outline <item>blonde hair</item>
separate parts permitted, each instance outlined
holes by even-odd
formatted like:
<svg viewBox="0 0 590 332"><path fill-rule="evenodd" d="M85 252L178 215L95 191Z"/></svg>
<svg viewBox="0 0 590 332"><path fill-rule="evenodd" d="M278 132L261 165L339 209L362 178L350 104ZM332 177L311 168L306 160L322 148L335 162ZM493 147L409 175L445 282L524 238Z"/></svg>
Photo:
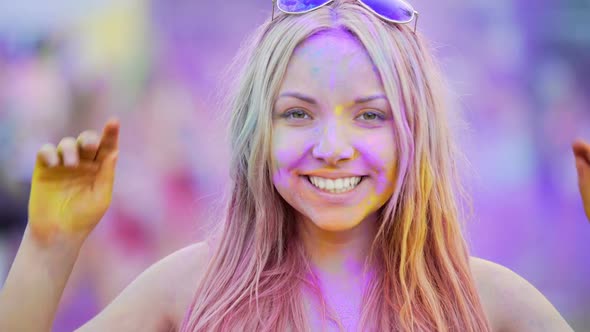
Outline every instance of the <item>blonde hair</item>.
<svg viewBox="0 0 590 332"><path fill-rule="evenodd" d="M458 193L462 193L458 178L456 160L460 155L452 140L443 102L444 88L439 72L422 37L407 26L387 23L353 1L336 1L329 5L303 15L282 15L262 25L245 45L234 65L241 69L234 92L228 99L231 116L230 132L233 155L231 160L232 190L228 199L218 245L195 295L181 331L309 331L301 290L305 287L314 290L324 309L324 317L342 326L329 314L308 263L308 258L298 236L293 210L273 187L270 163L271 111L290 58L297 46L315 34L338 29L348 32L363 45L376 66L394 113L395 146L398 152L397 179L392 197L380 210L378 232L371 249L370 264L378 268L364 296L359 329L375 331L490 331L470 270L468 252L461 233Z"/></svg>

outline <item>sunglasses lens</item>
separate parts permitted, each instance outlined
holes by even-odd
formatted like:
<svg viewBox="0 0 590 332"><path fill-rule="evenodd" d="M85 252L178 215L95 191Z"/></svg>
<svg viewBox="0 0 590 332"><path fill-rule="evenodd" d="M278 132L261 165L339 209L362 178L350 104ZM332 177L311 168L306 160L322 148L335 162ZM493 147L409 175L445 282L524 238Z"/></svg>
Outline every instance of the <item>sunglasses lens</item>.
<svg viewBox="0 0 590 332"><path fill-rule="evenodd" d="M369 7L373 10L379 15L383 16L383 17L396 22L403 23L411 21L413 19L414 11L413 7L404 1L402 0L361 0L365 5Z"/></svg>
<svg viewBox="0 0 590 332"><path fill-rule="evenodd" d="M309 11L324 5L331 0L278 0L277 3L279 9L284 12L291 13L301 13Z"/></svg>

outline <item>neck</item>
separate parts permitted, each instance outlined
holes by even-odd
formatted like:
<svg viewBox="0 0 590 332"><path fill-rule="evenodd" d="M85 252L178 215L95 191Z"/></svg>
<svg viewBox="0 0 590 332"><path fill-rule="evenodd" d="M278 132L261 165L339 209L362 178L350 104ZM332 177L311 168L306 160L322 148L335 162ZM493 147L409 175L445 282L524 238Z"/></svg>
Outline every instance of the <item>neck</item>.
<svg viewBox="0 0 590 332"><path fill-rule="evenodd" d="M373 215L366 218L358 225L351 229L343 231L327 231L320 228L310 220L303 220L299 223L303 242L305 249L309 256L313 267L318 272L320 276L346 276L345 280L351 277L359 277L362 275L371 245L377 231L377 223L376 216Z"/></svg>

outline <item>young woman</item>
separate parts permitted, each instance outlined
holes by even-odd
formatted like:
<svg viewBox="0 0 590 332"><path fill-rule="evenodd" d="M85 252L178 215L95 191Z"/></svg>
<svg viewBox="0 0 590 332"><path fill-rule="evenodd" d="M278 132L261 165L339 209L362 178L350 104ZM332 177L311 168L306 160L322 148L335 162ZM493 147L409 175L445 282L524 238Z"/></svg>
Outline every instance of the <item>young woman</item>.
<svg viewBox="0 0 590 332"><path fill-rule="evenodd" d="M231 97L232 187L219 237L214 241L192 245L162 260L140 275L114 302L79 331L334 331L568 331L572 330L555 309L532 285L504 267L469 256L459 227L457 161L460 155L452 140L445 114L442 80L422 37L406 24L418 14L401 1L284 1L279 1L279 8L285 12L261 26L239 58L242 70ZM40 149L29 204L29 224L0 299L0 331L49 331L60 298L80 248L109 206L117 157L118 123L110 120L100 138L92 131L83 132L78 138L63 138L57 148L49 144ZM579 141L574 146L582 196L588 212L590 205L590 146Z"/></svg>

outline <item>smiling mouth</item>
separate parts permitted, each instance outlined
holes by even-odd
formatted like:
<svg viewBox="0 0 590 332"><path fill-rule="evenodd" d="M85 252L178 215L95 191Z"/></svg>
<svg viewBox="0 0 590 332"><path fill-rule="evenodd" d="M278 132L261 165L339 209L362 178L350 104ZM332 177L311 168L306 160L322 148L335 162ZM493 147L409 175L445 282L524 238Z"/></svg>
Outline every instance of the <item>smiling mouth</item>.
<svg viewBox="0 0 590 332"><path fill-rule="evenodd" d="M314 176L310 176L304 175L308 182L319 190L327 193L336 194L344 193L349 192L355 189L367 176L362 176L350 177L335 179L330 179Z"/></svg>

